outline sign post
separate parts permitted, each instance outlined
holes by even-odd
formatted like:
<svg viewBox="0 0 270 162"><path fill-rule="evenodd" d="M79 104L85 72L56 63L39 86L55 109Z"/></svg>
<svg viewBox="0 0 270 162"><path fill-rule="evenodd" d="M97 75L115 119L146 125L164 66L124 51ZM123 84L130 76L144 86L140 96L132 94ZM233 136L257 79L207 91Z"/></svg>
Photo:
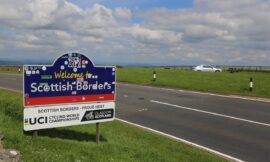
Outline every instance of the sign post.
<svg viewBox="0 0 270 162"><path fill-rule="evenodd" d="M42 129L61 127L76 125L105 122L114 120L115 116L115 96L116 92L115 67L106 67L94 66L93 62L87 57L78 53L72 53L68 54L65 54L56 59L53 65L48 66L40 65L25 65L23 68L23 73L24 77L23 81L24 95L24 131L36 131ZM97 133L99 133L99 124L97 124Z"/></svg>
<svg viewBox="0 0 270 162"><path fill-rule="evenodd" d="M153 75L153 80L155 83L156 79L156 72L154 70Z"/></svg>
<svg viewBox="0 0 270 162"><path fill-rule="evenodd" d="M96 143L99 144L100 138L100 134L99 123L96 123Z"/></svg>
<svg viewBox="0 0 270 162"><path fill-rule="evenodd" d="M33 131L33 136L34 138L38 136L38 131Z"/></svg>

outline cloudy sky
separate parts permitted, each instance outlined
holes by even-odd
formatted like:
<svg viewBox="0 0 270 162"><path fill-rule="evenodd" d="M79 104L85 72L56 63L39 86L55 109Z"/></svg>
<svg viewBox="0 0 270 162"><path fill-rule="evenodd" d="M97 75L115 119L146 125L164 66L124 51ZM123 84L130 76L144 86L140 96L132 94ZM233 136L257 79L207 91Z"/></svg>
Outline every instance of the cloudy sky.
<svg viewBox="0 0 270 162"><path fill-rule="evenodd" d="M270 0L170 0L142 0L138 1L130 0L0 0L0 60L18 60L51 61L62 54L70 52L79 52L85 54L96 63L121 64L170 65L190 65L203 64L226 65L265 65L270 66Z"/></svg>

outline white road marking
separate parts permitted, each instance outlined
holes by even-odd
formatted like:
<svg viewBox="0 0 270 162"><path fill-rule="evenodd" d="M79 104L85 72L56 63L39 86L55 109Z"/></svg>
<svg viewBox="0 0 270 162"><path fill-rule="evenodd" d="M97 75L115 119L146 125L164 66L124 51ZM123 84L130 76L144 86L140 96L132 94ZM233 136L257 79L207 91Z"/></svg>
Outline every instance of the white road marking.
<svg viewBox="0 0 270 162"><path fill-rule="evenodd" d="M148 109L148 108L145 108L138 110L140 112L149 110Z"/></svg>
<svg viewBox="0 0 270 162"><path fill-rule="evenodd" d="M198 112L212 115L221 117L228 118L232 119L246 122L256 124L270 127L270 124L261 122L254 121L246 119L230 116L217 113L201 110L187 107L177 105L164 102L152 100L150 100L150 102L160 104L169 106L187 110L194 111Z"/></svg>
<svg viewBox="0 0 270 162"><path fill-rule="evenodd" d="M139 86L151 89L156 89L154 88L168 91L184 92L198 94L204 95L208 95L212 96L228 98L239 99L252 101L263 102L270 102L270 99L262 98L257 98L245 96L230 95L226 95L211 93L205 92L201 92L189 90L174 89L168 88L152 87L153 86L139 85L123 83L117 83L120 84L128 86Z"/></svg>
<svg viewBox="0 0 270 162"><path fill-rule="evenodd" d="M244 162L244 161L239 159L226 154L220 152L209 148L192 142L186 140L163 132L147 127L137 124L121 119L117 118L114 118L117 120L128 124L133 125L137 127L139 127L152 132L159 134L172 139L179 141L197 148L202 149L206 151L216 155L219 156L220 156L230 161L239 162Z"/></svg>

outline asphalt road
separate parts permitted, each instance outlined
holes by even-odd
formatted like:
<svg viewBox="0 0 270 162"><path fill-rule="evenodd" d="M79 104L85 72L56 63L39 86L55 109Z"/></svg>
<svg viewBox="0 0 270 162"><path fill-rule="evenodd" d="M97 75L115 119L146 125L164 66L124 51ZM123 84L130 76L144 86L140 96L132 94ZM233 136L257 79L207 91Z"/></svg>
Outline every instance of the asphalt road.
<svg viewBox="0 0 270 162"><path fill-rule="evenodd" d="M197 93L189 91L175 90L156 88L127 84L117 84L117 98L116 113L118 118L163 132L195 143L223 153L245 161L254 161L263 162L270 161L270 102L264 102L218 96L209 94ZM12 75L0 74L0 87L10 88L16 90L22 90L22 80L20 76L16 75Z"/></svg>

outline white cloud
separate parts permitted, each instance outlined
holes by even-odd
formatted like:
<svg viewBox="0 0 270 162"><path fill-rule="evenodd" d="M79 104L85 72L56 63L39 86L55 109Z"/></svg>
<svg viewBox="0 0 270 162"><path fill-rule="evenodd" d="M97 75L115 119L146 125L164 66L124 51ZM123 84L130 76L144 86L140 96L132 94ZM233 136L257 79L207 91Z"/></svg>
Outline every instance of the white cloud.
<svg viewBox="0 0 270 162"><path fill-rule="evenodd" d="M40 0L36 0L26 4L26 10L31 13L31 23L36 24L42 25L46 25L52 23L53 19L53 13L57 10L58 6L58 5L57 1Z"/></svg>
<svg viewBox="0 0 270 162"><path fill-rule="evenodd" d="M140 10L132 11L131 9L119 6L113 9L97 3L85 8L82 8L72 3L65 0L0 0L0 59L4 57L2 53L10 53L10 57L17 58L25 58L29 57L38 59L43 58L54 58L64 52L77 51L86 52L91 51L95 60L103 60L106 59L116 62L129 62L132 60L137 62L171 64L193 64L197 63L230 64L234 63L241 64L269 64L270 58L270 27L270 2L263 0L243 0L239 1L231 0L222 1L204 0L195 0L193 8L185 9L172 9L160 8ZM156 57L154 62L152 57Z"/></svg>
<svg viewBox="0 0 270 162"><path fill-rule="evenodd" d="M174 31L156 30L140 27L141 26L137 25L129 29L128 32L136 39L144 43L156 43L171 44L176 43L181 41L181 33L173 32Z"/></svg>
<svg viewBox="0 0 270 162"><path fill-rule="evenodd" d="M182 46L189 46L188 50L179 51L179 53L190 53L190 49L194 50L199 56L202 61L219 64L224 64L222 63L231 64L224 60L228 58L238 57L236 50L241 56L243 64L249 63L250 64L265 64L266 60L261 59L266 55L270 56L269 52L270 48L265 42L269 42L270 34L269 22L270 18L270 2L262 0L249 0L239 1L229 0L223 1L201 0L196 0L193 8L184 10L182 9L177 10L165 9L154 9L138 14L144 19L143 26L150 28L162 29L172 31L178 31L182 33L182 40L183 38ZM253 51L253 57L258 59L252 59L248 56L247 51ZM270 61L270 57L268 57L267 61Z"/></svg>
<svg viewBox="0 0 270 162"><path fill-rule="evenodd" d="M116 8L114 13L116 17L123 19L130 20L132 16L131 10L127 8L123 8L120 7Z"/></svg>

